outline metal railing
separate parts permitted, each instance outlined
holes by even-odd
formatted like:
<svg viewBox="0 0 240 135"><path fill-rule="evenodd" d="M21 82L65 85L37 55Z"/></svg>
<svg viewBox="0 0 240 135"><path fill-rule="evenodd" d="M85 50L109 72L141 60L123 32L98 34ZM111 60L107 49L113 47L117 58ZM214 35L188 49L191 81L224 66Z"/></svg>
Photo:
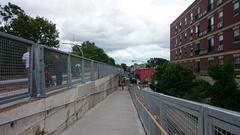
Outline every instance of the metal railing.
<svg viewBox="0 0 240 135"><path fill-rule="evenodd" d="M135 85L130 85L129 87L132 98L137 111L146 131L148 135L240 135L240 113L231 111L224 109L190 101L154 92L150 90L143 90Z"/></svg>
<svg viewBox="0 0 240 135"><path fill-rule="evenodd" d="M4 33L0 32L0 105L3 104L18 100L18 99L34 97L45 97L48 93L60 88L67 88L77 84L95 80L112 74L117 74L119 71L119 69L113 66L100 62L78 56L68 53L52 48L42 45L37 44L31 41L27 40L14 36Z"/></svg>

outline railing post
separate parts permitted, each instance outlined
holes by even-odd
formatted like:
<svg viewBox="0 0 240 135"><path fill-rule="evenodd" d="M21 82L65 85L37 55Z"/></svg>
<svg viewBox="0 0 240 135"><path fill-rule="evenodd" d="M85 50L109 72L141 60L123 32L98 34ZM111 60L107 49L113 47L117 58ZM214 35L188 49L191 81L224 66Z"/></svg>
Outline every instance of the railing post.
<svg viewBox="0 0 240 135"><path fill-rule="evenodd" d="M84 58L82 56L82 58L81 61L82 59L81 63L82 67L81 65L82 73L82 78L81 79L82 83L85 83L85 78L84 80L85 76L85 71L84 62Z"/></svg>
<svg viewBox="0 0 240 135"><path fill-rule="evenodd" d="M39 45L34 45L34 64L35 68L34 66L33 77L34 75L33 80L33 95L39 97L45 97L46 95L45 88L45 84L44 67L44 47Z"/></svg>
<svg viewBox="0 0 240 135"><path fill-rule="evenodd" d="M94 81L94 62L95 61L91 60L91 81Z"/></svg>
<svg viewBox="0 0 240 135"><path fill-rule="evenodd" d="M72 75L71 66L72 68L71 63L71 55L69 52L68 59L68 63L67 61L68 65L68 69L67 67L68 71L68 86L70 89L72 82Z"/></svg>
<svg viewBox="0 0 240 135"><path fill-rule="evenodd" d="M97 63L97 64L97 79L101 78L100 77L99 67L100 68L99 63Z"/></svg>

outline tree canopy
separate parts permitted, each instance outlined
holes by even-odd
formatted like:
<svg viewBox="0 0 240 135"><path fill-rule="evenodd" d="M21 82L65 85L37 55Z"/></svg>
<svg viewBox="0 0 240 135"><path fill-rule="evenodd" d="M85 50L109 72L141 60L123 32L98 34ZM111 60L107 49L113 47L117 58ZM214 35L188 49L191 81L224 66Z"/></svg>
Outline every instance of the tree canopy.
<svg viewBox="0 0 240 135"><path fill-rule="evenodd" d="M113 65L115 65L115 60L107 55L103 49L96 46L94 42L93 42L86 41L81 44L81 48L84 54L84 57L98 61L106 63ZM82 55L79 49L80 46L75 45L72 49L73 53L77 55L82 56Z"/></svg>
<svg viewBox="0 0 240 135"><path fill-rule="evenodd" d="M181 65L171 64L162 64L164 65L160 66L157 68L155 73L152 78L153 83L157 82L156 86L157 90L157 92L165 93L166 94L179 97L183 97L185 94L189 92L193 85L193 82L192 82L195 77L191 71L180 66Z"/></svg>
<svg viewBox="0 0 240 135"><path fill-rule="evenodd" d="M165 59L161 58L152 58L147 61L147 65L145 66L150 67L156 68L166 63L169 63L169 61Z"/></svg>
<svg viewBox="0 0 240 135"><path fill-rule="evenodd" d="M210 104L221 107L237 111L240 111L240 91L237 86L237 84L235 80L235 74L233 65L227 62L225 62L223 67L217 65L213 65L209 67L209 76L211 76L215 81L214 85L208 90L207 95L209 98L210 96Z"/></svg>
<svg viewBox="0 0 240 135"><path fill-rule="evenodd" d="M34 42L52 47L59 47L59 39L58 41L59 34L58 30L56 28L56 24L42 17L36 17L34 18L26 14L23 9L22 10L19 6L9 3L7 5L3 6L0 5L0 15L3 21L1 26L0 27L0 31L8 33L17 36L30 40L34 41Z"/></svg>

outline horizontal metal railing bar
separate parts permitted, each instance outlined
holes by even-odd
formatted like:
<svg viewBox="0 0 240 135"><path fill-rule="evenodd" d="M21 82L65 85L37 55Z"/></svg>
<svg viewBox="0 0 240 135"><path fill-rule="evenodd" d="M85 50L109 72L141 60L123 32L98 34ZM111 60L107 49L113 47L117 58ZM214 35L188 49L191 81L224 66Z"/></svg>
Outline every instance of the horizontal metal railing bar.
<svg viewBox="0 0 240 135"><path fill-rule="evenodd" d="M6 38L16 41L18 41L29 44L36 44L34 42L23 38L12 35L2 32L0 32L0 36Z"/></svg>
<svg viewBox="0 0 240 135"><path fill-rule="evenodd" d="M139 96L142 102L147 105L149 101L145 98L150 98L153 100L157 100L146 95L152 95L155 97L159 98L159 100L157 104L161 105L164 101L164 104L168 103L171 107L177 107L182 111L189 114L194 116L195 112L190 111L190 110L194 110L200 113L196 115L200 127L204 127L206 128L198 128L198 129L201 134L206 133L207 132L202 130L208 130L208 132L214 132L209 130L213 129L211 127L217 126L223 129L232 133L240 133L240 113L225 109L205 104L178 98L151 91L142 90L140 87L134 86L130 86L134 88L133 89L132 92ZM151 111L152 107L154 107L154 105L150 105L150 108L147 108ZM156 103L152 101L151 103ZM164 119L162 118L160 117L160 119ZM160 114L155 114L158 115Z"/></svg>
<svg viewBox="0 0 240 135"><path fill-rule="evenodd" d="M167 95L160 93L158 93L153 91L149 91L141 90L143 91L157 97L165 100L169 102L174 103L179 105L193 110L198 111L202 109L202 105L206 105L208 104L204 104L196 102L183 99Z"/></svg>
<svg viewBox="0 0 240 135"><path fill-rule="evenodd" d="M30 94L28 93L22 93L24 94L15 95L2 98L1 97L0 104L1 105L11 102L21 99L26 98L30 98Z"/></svg>
<svg viewBox="0 0 240 135"><path fill-rule="evenodd" d="M17 83L27 82L29 80L26 78L21 78L23 79L18 79L6 80L0 81L0 85L8 84Z"/></svg>
<svg viewBox="0 0 240 135"><path fill-rule="evenodd" d="M169 135L160 124L160 123L157 122L152 113L148 111L148 110L142 102L143 101L140 101L138 96L136 94L132 95L135 96L135 97L137 101L141 106L147 113L153 121L154 123L164 135Z"/></svg>

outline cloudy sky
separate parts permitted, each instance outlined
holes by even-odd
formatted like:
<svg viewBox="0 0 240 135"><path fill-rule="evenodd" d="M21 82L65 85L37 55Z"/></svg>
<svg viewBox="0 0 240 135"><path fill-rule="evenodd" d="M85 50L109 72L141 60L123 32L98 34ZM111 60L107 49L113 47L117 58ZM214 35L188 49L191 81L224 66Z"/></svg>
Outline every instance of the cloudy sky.
<svg viewBox="0 0 240 135"><path fill-rule="evenodd" d="M28 14L32 16L42 16L47 18L57 24L57 27L60 32L60 39L62 43L71 41L80 42L88 40L96 43L97 46L103 48L109 55L115 59L117 63L125 63L132 64L130 60L140 60L145 61L153 57L159 57L169 59L169 32L170 23L186 9L194 0L1 0L0 4L3 5L9 2L19 5ZM67 45L61 45L61 49L65 51L69 51L71 47Z"/></svg>

